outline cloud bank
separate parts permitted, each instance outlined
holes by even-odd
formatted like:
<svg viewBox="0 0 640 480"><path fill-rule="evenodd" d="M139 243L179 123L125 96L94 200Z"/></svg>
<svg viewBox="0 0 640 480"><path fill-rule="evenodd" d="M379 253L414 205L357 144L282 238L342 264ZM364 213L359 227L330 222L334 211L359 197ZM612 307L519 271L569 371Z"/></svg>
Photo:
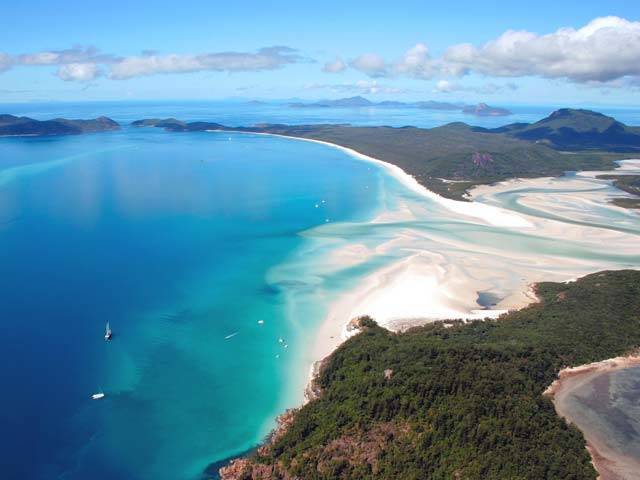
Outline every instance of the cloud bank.
<svg viewBox="0 0 640 480"><path fill-rule="evenodd" d="M580 29L564 28L548 35L538 35L530 32L509 30L497 38L477 47L470 44L463 44L450 47L443 55L444 65L457 74L465 74L472 71L491 76L507 77L536 76L548 78L565 78L577 83L610 81L626 76L640 76L640 22L633 22L617 17L603 17L595 19Z"/></svg>
<svg viewBox="0 0 640 480"><path fill-rule="evenodd" d="M61 80L87 82L103 75L114 80L122 80L151 75L207 71L230 72L274 70L288 65L305 61L294 49L284 46L273 46L260 49L256 52L223 52L194 55L182 55L174 54L160 55L149 50L138 56L122 57L101 53L93 47L84 48L80 47L57 51L46 51L13 56L0 52L0 73L16 66L59 66L56 74Z"/></svg>
<svg viewBox="0 0 640 480"><path fill-rule="evenodd" d="M205 71L231 72L273 70L303 60L294 49L283 46L275 46L261 49L256 53L226 52L197 55L158 55L154 54L130 57L125 58L111 66L109 77L118 80L157 74L182 73Z"/></svg>
<svg viewBox="0 0 640 480"><path fill-rule="evenodd" d="M549 79L562 79L587 86L603 86L637 85L640 78L640 23L613 16L596 18L580 28L562 28L552 33L540 34L522 30L509 30L481 45L463 43L447 47L439 57L433 55L425 43L417 43L398 58L390 62L375 52L364 53L347 62L338 57L324 65L323 72L336 74L352 68L374 79L403 77L423 80L446 79L447 83L438 83L435 90L443 92L465 89L449 79L463 77L472 73L495 78L539 77ZM0 52L0 73L16 67L57 67L55 74L64 81L90 82L99 77L120 80L163 74L176 74L208 71L219 72L255 72L279 69L289 65L308 61L292 48L284 46L271 46L252 52L219 52L196 54L162 54L152 51L145 51L139 55L123 57L102 53L92 47L80 47L15 55ZM487 84L486 93L498 91L504 87Z"/></svg>
<svg viewBox="0 0 640 480"><path fill-rule="evenodd" d="M551 79L566 79L572 82L585 84L610 82L625 77L640 77L640 23L613 16L596 18L580 29L562 28L550 34L542 35L526 31L508 30L498 37L478 46L468 43L459 44L447 48L442 56L435 58L430 55L428 47L424 43L419 43L407 51L399 60L388 62L374 53L367 53L350 62L351 67L374 78L400 76L429 80L439 76L460 77L473 73L494 77L518 77L533 76Z"/></svg>

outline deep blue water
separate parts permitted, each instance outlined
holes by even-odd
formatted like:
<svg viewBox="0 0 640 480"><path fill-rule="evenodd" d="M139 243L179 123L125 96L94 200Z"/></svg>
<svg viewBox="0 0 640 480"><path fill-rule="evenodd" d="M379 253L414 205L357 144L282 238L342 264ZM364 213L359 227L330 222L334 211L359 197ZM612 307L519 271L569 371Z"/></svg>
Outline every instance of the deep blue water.
<svg viewBox="0 0 640 480"><path fill-rule="evenodd" d="M0 357L0 461L3 479L167 479L196 478L209 463L254 446L272 428L275 415L300 401L301 384L286 379L305 345L298 341L300 324L310 333L322 317L322 307L310 306L307 319L287 316L287 285L268 281L269 269L287 260L305 240L297 233L328 221L352 220L369 216L377 205L375 185L380 172L335 150L311 143L240 134L170 134L152 129L134 129L121 132L70 137L0 139ZM114 330L114 340L107 344L102 337L106 320ZM88 397L103 388L106 399L94 402ZM305 283L304 271L296 280Z"/></svg>

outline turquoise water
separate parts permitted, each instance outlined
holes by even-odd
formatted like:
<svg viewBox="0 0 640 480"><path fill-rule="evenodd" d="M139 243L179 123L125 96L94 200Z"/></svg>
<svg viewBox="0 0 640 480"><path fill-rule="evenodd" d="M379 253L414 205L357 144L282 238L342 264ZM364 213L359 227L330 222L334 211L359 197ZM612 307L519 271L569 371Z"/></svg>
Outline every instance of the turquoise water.
<svg viewBox="0 0 640 480"><path fill-rule="evenodd" d="M149 129L77 137L0 139L0 283L3 332L0 342L2 461L4 478L41 479L171 479L199 477L208 464L255 446L274 425L275 415L301 401L303 375L289 378L324 313L322 301L302 303L295 318L290 313L292 293L316 295L313 276L303 270L292 272L292 278L269 279L269 272L299 251L307 240L298 233L327 222L365 220L378 208L377 187L381 172L336 150L311 143L240 134L171 134ZM115 337L109 344L102 340L105 321L110 321ZM89 396L103 388L107 398L91 402Z"/></svg>

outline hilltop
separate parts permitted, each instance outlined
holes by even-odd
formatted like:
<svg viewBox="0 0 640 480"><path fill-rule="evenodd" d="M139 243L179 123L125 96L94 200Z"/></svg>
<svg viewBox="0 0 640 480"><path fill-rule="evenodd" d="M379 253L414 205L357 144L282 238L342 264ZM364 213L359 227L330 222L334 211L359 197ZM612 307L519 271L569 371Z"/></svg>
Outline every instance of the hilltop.
<svg viewBox="0 0 640 480"><path fill-rule="evenodd" d="M640 151L640 128L628 126L604 114L588 110L574 109L559 109L547 117L533 124L519 123L507 125L503 127L486 131L497 133L503 133L518 139L545 143L554 148L565 150L578 150L593 149L615 151Z"/></svg>
<svg viewBox="0 0 640 480"><path fill-rule="evenodd" d="M19 117L5 114L0 116L0 136L29 135L39 136L44 135L68 135L117 130L120 128L119 124L110 118L102 116L95 119L83 120L72 120L61 118L51 120L41 121L26 117Z"/></svg>

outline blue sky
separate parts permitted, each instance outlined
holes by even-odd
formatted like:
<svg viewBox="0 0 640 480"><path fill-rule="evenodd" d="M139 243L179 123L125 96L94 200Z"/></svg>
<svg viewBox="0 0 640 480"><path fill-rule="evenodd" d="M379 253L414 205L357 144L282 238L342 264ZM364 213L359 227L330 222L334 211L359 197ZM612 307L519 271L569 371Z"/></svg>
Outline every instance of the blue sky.
<svg viewBox="0 0 640 480"><path fill-rule="evenodd" d="M195 2L185 1L93 2L63 1L9 2L3 6L0 25L0 102L46 100L189 99L217 99L237 96L253 98L333 98L362 94L369 98L410 100L421 99L480 101L499 104L640 105L640 1L568 1L504 2L458 1L442 2L412 1L382 2L340 1L306 2L294 1Z"/></svg>

